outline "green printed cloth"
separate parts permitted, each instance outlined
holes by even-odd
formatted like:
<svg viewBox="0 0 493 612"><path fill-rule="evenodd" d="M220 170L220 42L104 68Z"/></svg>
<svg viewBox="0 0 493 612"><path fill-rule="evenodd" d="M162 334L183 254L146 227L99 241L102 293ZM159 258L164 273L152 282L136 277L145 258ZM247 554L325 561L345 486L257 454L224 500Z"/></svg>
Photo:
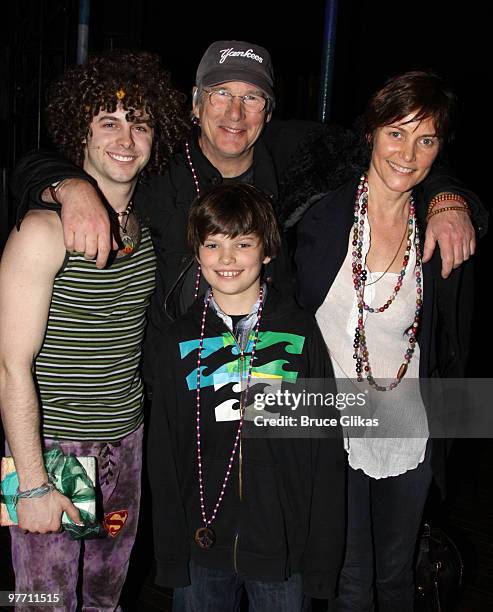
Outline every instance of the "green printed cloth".
<svg viewBox="0 0 493 612"><path fill-rule="evenodd" d="M64 455L60 448L54 447L44 453L44 460L49 479L53 482L57 490L70 499L79 511L84 526L75 525L64 511L62 518L63 528L75 539L94 536L99 532L99 525L96 520L96 505L95 484L96 462L94 457L77 457L70 455ZM6 505L10 519L16 524L18 523L16 508L16 494L19 485L17 472L13 471L7 474L1 482L2 503Z"/></svg>

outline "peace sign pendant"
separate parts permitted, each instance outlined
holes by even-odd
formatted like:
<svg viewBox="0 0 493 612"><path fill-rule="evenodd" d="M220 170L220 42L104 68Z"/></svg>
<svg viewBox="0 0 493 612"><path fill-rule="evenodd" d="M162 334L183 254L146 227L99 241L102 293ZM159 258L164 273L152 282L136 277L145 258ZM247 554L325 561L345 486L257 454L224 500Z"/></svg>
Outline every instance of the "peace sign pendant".
<svg viewBox="0 0 493 612"><path fill-rule="evenodd" d="M123 232L121 237L123 245L123 249L122 249L124 253L128 254L132 253L135 249L135 244L132 238L125 232Z"/></svg>
<svg viewBox="0 0 493 612"><path fill-rule="evenodd" d="M199 548L208 549L212 547L214 543L216 538L215 534L211 528L207 527L201 527L196 530L194 539Z"/></svg>

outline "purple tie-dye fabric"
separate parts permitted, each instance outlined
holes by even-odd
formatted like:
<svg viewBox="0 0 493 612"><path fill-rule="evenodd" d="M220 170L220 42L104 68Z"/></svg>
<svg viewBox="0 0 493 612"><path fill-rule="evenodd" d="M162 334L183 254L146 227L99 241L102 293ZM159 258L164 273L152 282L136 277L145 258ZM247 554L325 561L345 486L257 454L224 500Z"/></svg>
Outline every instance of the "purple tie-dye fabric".
<svg viewBox="0 0 493 612"><path fill-rule="evenodd" d="M99 487L97 487L98 518L102 519L106 513L128 510L128 517L121 531L114 537L81 541L71 540L67 533L53 534L25 534L16 527L11 527L12 557L16 580L16 592L28 593L37 592L63 594L62 606L43 607L43 610L55 612L75 612L77 605L76 591L78 583L83 597L78 607L85 612L112 612L121 610L117 603L126 577L130 555L136 537L141 491L142 443L143 426L117 443L57 441L65 455L70 453L80 456L93 456L97 457ZM45 440L46 449L53 444L53 440ZM31 607L23 605L22 612L30 611ZM33 606L32 612L39 610L39 606Z"/></svg>

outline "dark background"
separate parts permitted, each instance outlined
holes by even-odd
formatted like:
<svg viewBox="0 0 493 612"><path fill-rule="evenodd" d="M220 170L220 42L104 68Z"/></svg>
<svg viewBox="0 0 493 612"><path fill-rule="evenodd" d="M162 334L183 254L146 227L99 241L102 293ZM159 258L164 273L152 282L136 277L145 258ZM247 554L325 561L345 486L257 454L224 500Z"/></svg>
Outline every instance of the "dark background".
<svg viewBox="0 0 493 612"><path fill-rule="evenodd" d="M486 92L489 88L490 22L487 16L487 3L471 2L463 4L432 0L403 3L369 0L339 0L331 121L348 125L361 110L370 93L389 76L407 69L431 68L443 74L457 90L462 104L462 113L458 128L457 144L452 153L460 175L483 196L486 190L486 159L480 155L479 147L486 138L489 98ZM307 0L297 3L244 0L240 2L168 2L153 0L110 2L106 0L91 0L90 53L112 48L142 48L160 53L179 87L188 93L194 83L195 69L205 48L216 39L251 40L269 48L276 71L278 100L277 114L283 118L316 118L323 39L325 0ZM4 144L0 151L2 167L9 167L28 147L37 145L39 109L47 82L75 60L78 14L78 0L26 0L4 4L0 40L0 114Z"/></svg>
<svg viewBox="0 0 493 612"><path fill-rule="evenodd" d="M448 79L460 97L460 113L455 144L450 148L450 159L459 177L480 196L489 210L491 118L490 99L491 61L491 23L486 2L456 3L432 0L400 3L374 0L339 0L332 103L330 121L348 126L363 109L369 94L391 75L410 69L434 69ZM266 0L174 2L151 0L110 2L106 0L91 0L89 51L95 53L108 49L144 49L158 52L181 90L189 93L194 83L196 65L210 42L220 39L253 41L270 49L276 73L278 102L276 112L279 117L317 119L325 8L325 0L305 0L301 2L270 2ZM42 109L47 82L75 61L78 15L78 0L12 0L2 4L0 28L0 250L15 219L14 205L6 187L16 161L28 150L46 142L42 126ZM453 490L447 518L451 524L481 535L469 538L473 562L490 572L478 588L481 593L493 591L491 487L484 488L486 464L480 463L485 456L493 463L490 442L465 441L456 455L452 479L467 483L465 488ZM492 376L486 352L490 315L488 286L490 258L488 237L479 245L476 313L470 367L471 377ZM463 610L493 610L491 599L484 605Z"/></svg>

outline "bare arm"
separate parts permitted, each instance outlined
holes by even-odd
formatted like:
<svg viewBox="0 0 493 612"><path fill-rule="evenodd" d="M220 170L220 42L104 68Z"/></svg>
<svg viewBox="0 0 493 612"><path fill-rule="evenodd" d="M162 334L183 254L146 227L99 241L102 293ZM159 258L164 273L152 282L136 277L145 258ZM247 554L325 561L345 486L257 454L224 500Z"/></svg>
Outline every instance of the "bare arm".
<svg viewBox="0 0 493 612"><path fill-rule="evenodd" d="M63 262L65 254L60 223L56 213L45 211L31 211L26 217L20 231L13 230L5 248L0 267L0 409L7 439L16 465L20 490L28 490L39 486L48 480L43 461L40 433L40 412L32 372L33 361L42 346L55 275ZM29 531L45 533L59 530L61 514L65 509L75 522L80 522L78 511L66 497L54 491L40 498L19 500L17 508L20 527Z"/></svg>

